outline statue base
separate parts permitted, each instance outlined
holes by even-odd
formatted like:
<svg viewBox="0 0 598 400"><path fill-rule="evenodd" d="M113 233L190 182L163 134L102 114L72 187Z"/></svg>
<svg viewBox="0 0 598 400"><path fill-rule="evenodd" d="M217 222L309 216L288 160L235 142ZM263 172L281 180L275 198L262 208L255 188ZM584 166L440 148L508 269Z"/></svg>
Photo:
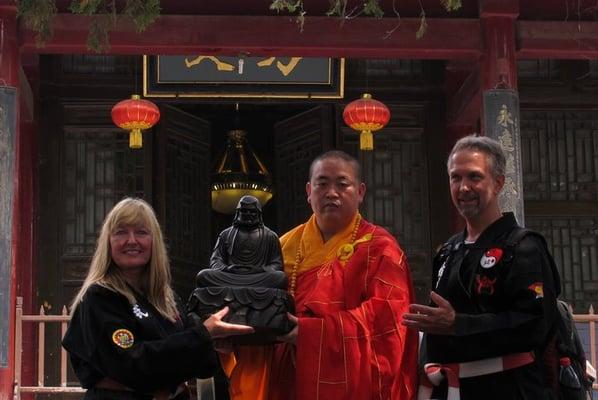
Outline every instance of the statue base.
<svg viewBox="0 0 598 400"><path fill-rule="evenodd" d="M246 345L259 345L277 343L276 337L288 333L295 326L288 320L287 312L294 314L294 299L286 290L272 288L254 287L206 287L195 289L191 295L188 304L188 312L194 314L200 318L205 319L225 306L229 306L229 311L223 320L230 323L252 326L255 330L253 334L230 337L235 344Z"/></svg>

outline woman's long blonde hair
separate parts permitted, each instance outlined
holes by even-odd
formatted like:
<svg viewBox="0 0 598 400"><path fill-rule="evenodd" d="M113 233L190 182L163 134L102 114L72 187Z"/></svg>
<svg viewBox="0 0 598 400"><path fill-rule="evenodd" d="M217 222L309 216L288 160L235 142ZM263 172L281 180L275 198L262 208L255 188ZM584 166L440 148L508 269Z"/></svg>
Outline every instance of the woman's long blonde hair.
<svg viewBox="0 0 598 400"><path fill-rule="evenodd" d="M73 301L71 308L71 314L82 300L90 286L97 284L121 294L127 298L132 305L137 303L134 293L126 282L120 269L113 264L110 252L110 236L117 228L128 225L138 225L150 230L152 237L152 247L151 256L148 266L143 270L141 285L149 302L166 318L173 321L177 318L178 313L174 296L171 286L170 266L167 253L159 223L152 208L146 201L136 198L124 198L112 208L104 220L87 276L81 288Z"/></svg>

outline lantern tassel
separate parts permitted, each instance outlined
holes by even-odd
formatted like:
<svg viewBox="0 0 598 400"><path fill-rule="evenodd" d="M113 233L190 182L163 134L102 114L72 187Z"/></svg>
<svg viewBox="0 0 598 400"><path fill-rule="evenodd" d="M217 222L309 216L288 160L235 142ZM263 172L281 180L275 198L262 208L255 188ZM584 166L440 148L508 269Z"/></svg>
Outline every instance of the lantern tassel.
<svg viewBox="0 0 598 400"><path fill-rule="evenodd" d="M129 147L133 149L138 149L142 147L142 134L140 129L134 129L130 131L129 140Z"/></svg>
<svg viewBox="0 0 598 400"><path fill-rule="evenodd" d="M360 150L369 151L373 150L373 134L371 130L362 130L360 134Z"/></svg>

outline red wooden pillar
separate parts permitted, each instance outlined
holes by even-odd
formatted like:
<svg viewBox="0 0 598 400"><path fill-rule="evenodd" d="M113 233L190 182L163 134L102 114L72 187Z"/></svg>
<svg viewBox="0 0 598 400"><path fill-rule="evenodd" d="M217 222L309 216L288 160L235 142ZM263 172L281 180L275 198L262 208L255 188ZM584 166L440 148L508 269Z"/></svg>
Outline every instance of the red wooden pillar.
<svg viewBox="0 0 598 400"><path fill-rule="evenodd" d="M19 84L19 163L16 170L18 174L20 207L17 237L20 243L16 257L16 293L23 298L23 314L36 314L40 311L37 302L36 239L35 218L37 211L36 203L37 195L37 164L38 156L36 134L38 129L36 112L37 106L39 79L39 55L21 55L20 62L23 72ZM36 365L37 333L36 324L23 324L22 329L22 345L25 350L22 355L21 380L22 385L33 384L36 374ZM24 400L34 399L33 395L29 394L20 396Z"/></svg>
<svg viewBox="0 0 598 400"><path fill-rule="evenodd" d="M20 248L22 244L19 225L23 220L20 215L24 210L19 178L24 172L19 170L20 152L21 147L18 126L18 107L13 105L17 121L16 126L14 152L14 180L12 204L5 204L7 210L12 210L12 228L11 255L0 255L4 257L8 256L12 259L10 263L9 284L9 292L8 345L7 362L0 366L0 400L12 400L14 376L14 322L16 299L16 269L20 262ZM0 56L0 86L5 86L17 89L19 85L19 76L20 60L17 39L16 6L12 5L0 5Z"/></svg>
<svg viewBox="0 0 598 400"><path fill-rule="evenodd" d="M482 95L484 90L499 88L517 89L517 64L515 54L515 22L519 13L519 0L479 0L484 50L478 64L471 66L464 62L452 61L447 64L446 76L448 101L447 108L447 138L448 152L459 138L474 133L483 133L483 109ZM463 220L454 207L451 207L451 231L457 231L463 229Z"/></svg>
<svg viewBox="0 0 598 400"><path fill-rule="evenodd" d="M480 16L485 49L481 62L481 78L482 90L498 88L506 88L517 90L517 79L516 40L516 27L515 22L519 14L519 0L480 0Z"/></svg>
<svg viewBox="0 0 598 400"><path fill-rule="evenodd" d="M521 162L521 139L519 129L520 118L519 101L517 90L517 62L515 53L516 47L516 27L515 22L519 13L519 5L518 0L482 0L480 4L480 13L482 21L482 33L484 38L485 52L482 62L482 75L484 116L482 120L484 127L484 135L500 141L506 156L505 183L499 199L501 210L513 212L519 224L524 225L523 180Z"/></svg>

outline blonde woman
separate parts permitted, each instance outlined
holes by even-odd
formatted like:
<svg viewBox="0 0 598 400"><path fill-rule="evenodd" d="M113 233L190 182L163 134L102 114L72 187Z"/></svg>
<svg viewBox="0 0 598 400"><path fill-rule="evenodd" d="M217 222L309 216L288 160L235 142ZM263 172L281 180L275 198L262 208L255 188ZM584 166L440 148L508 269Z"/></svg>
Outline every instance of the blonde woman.
<svg viewBox="0 0 598 400"><path fill-rule="evenodd" d="M178 305L171 287L170 266L161 230L152 207L142 199L126 198L116 204L105 218L88 274L72 305L72 319L62 344L70 355L74 370L84 388L88 389L84 399L183 399L189 397L184 382L192 377L210 377L219 363L211 340L253 332L251 327L225 323L221 320L227 312L226 308L214 314L201 324L188 325L185 314Z"/></svg>

